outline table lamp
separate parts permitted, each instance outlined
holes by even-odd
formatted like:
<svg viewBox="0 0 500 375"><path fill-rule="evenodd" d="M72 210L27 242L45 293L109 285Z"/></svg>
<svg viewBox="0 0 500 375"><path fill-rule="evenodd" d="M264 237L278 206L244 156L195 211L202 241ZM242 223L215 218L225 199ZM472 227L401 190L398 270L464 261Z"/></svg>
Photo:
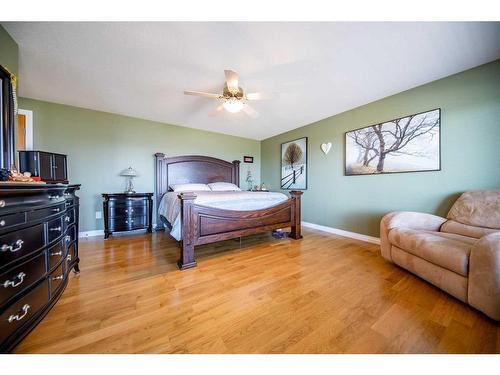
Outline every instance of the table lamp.
<svg viewBox="0 0 500 375"><path fill-rule="evenodd" d="M133 167L128 167L128 168L121 172L120 175L126 177L127 177L127 181L125 193L128 194L133 194L135 193L133 185L133 181L132 181L134 177L138 176L137 171L132 168Z"/></svg>

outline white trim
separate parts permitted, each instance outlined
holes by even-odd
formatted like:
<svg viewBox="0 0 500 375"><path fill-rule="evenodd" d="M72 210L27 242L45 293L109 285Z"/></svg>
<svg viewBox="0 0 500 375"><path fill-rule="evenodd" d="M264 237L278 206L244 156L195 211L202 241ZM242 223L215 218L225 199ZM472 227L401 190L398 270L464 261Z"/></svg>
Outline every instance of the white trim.
<svg viewBox="0 0 500 375"><path fill-rule="evenodd" d="M92 231L87 231L79 232L78 237L81 238L91 237L100 236L104 236L104 230L90 230ZM126 232L116 232L115 234L123 233L125 234L134 232L135 231L128 231ZM157 229L156 228L156 224L152 224L153 230ZM136 232L144 230L145 229L140 229L136 231Z"/></svg>
<svg viewBox="0 0 500 375"><path fill-rule="evenodd" d="M342 236L359 240L380 245L380 238L361 234L331 227L325 226L320 225L312 223L301 221L302 226L322 231Z"/></svg>
<svg viewBox="0 0 500 375"><path fill-rule="evenodd" d="M27 150L33 150L33 118L33 111L30 110L18 109L18 115L20 114L25 116L26 118L26 136L25 143L26 141L25 148Z"/></svg>
<svg viewBox="0 0 500 375"><path fill-rule="evenodd" d="M367 242L379 245L381 240L377 237L370 236L344 230L335 228L302 221L302 226L334 234ZM93 237L98 236L104 236L104 230L93 230L89 231L79 232L79 238ZM156 229L156 224L153 224L153 228Z"/></svg>
<svg viewBox="0 0 500 375"><path fill-rule="evenodd" d="M102 230L91 230L93 231L89 231L79 232L79 233L78 237L81 238L99 236L104 236L104 231Z"/></svg>

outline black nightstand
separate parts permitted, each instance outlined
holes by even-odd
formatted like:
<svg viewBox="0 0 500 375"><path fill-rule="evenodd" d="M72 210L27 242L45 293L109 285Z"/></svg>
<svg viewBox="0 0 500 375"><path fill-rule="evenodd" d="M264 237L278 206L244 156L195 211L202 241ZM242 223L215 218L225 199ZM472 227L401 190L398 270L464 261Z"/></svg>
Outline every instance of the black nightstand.
<svg viewBox="0 0 500 375"><path fill-rule="evenodd" d="M104 199L103 204L104 222L105 230L104 228L105 239L114 232L120 232L144 229L151 233L152 231L152 207L153 209L152 199L153 193L136 193L132 194L120 193L102 194Z"/></svg>

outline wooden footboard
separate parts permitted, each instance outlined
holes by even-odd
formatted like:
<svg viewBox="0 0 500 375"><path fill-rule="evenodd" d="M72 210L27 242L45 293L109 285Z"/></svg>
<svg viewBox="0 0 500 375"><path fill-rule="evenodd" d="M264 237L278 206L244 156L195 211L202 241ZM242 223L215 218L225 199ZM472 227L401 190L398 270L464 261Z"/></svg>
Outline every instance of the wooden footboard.
<svg viewBox="0 0 500 375"><path fill-rule="evenodd" d="M194 246L199 245L275 230L273 229L291 227L290 238L301 239L301 191L290 191L290 199L275 206L260 210L248 211L237 211L220 209L194 204L195 193L182 193L178 195L181 202L181 218L182 238L181 254L178 264L180 270L197 266L194 256Z"/></svg>

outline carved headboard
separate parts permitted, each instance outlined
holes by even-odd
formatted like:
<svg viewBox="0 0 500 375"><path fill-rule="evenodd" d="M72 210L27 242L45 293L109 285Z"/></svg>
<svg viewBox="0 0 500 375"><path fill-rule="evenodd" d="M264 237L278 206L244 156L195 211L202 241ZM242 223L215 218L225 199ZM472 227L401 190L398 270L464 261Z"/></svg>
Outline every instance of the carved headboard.
<svg viewBox="0 0 500 375"><path fill-rule="evenodd" d="M155 188L156 207L157 209L164 194L170 190L168 186L181 183L197 183L228 182L233 183L239 186L239 171L240 161L236 160L231 163L220 159L204 156L187 156L167 157L162 153L155 153L156 168L155 179ZM157 226L161 222L157 221Z"/></svg>

